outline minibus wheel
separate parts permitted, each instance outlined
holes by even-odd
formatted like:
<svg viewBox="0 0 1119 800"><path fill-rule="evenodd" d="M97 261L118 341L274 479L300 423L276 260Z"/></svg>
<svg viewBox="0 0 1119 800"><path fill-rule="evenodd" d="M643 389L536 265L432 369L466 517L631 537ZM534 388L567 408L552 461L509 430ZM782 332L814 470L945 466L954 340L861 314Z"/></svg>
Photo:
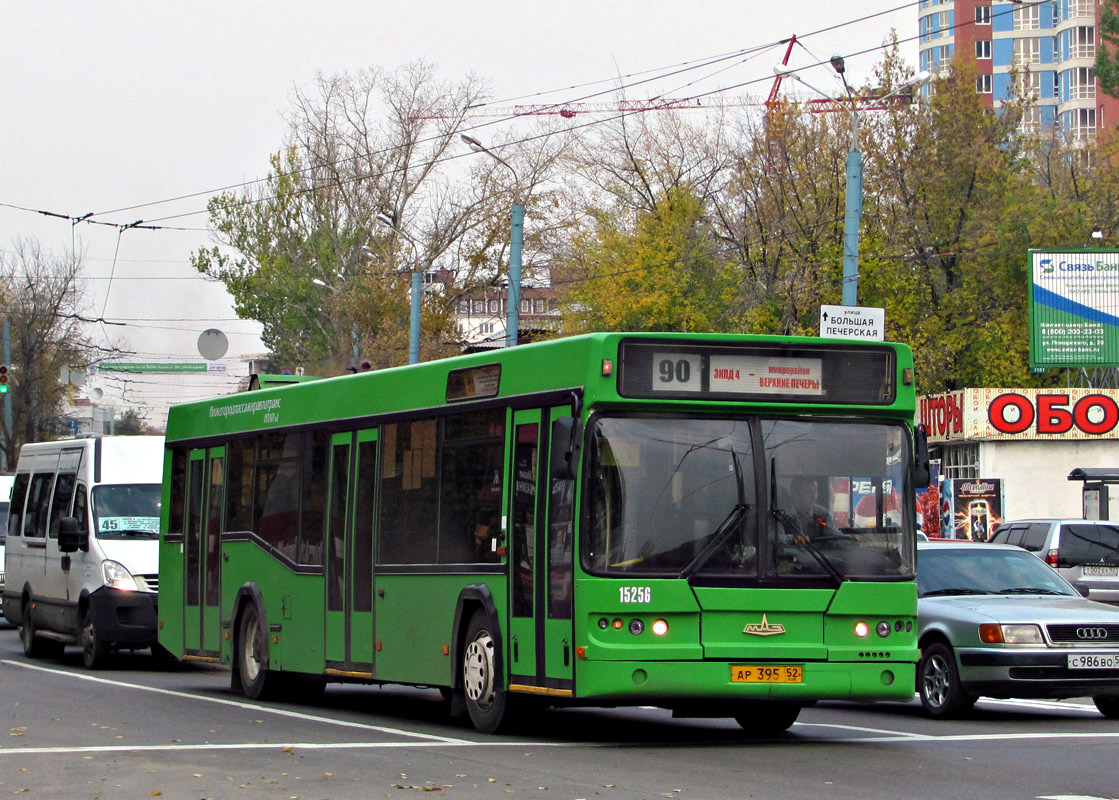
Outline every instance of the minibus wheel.
<svg viewBox="0 0 1119 800"><path fill-rule="evenodd" d="M79 643L82 649L83 662L86 668L91 670L101 668L107 660L111 652L111 648L108 642L98 635L95 627L92 610L87 608L84 613L81 628L79 634Z"/></svg>
<svg viewBox="0 0 1119 800"><path fill-rule="evenodd" d="M51 658L61 656L64 650L64 645L60 642L36 636L35 627L31 615L30 603L25 602L23 607L22 622L20 629L21 641L26 658Z"/></svg>

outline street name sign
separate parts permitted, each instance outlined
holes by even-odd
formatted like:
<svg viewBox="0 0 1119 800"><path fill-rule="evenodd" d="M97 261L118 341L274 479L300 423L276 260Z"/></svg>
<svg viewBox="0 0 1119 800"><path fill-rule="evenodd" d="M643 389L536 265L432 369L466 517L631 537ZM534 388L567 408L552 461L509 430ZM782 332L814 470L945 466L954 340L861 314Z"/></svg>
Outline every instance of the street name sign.
<svg viewBox="0 0 1119 800"><path fill-rule="evenodd" d="M826 338L845 338L884 341L885 315L884 308L837 305L821 305L819 335Z"/></svg>

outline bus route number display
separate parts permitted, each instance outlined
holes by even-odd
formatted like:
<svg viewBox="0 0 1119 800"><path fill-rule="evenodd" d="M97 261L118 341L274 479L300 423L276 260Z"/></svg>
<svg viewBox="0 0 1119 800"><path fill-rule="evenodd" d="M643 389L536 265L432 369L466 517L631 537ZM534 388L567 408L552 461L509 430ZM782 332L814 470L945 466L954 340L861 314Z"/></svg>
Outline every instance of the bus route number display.
<svg viewBox="0 0 1119 800"><path fill-rule="evenodd" d="M708 360L707 388L710 393L802 395L800 396L823 396L822 359L806 357L783 357L712 353ZM672 352L654 352L652 383L653 391L684 392L704 392L704 368L702 356L696 353Z"/></svg>

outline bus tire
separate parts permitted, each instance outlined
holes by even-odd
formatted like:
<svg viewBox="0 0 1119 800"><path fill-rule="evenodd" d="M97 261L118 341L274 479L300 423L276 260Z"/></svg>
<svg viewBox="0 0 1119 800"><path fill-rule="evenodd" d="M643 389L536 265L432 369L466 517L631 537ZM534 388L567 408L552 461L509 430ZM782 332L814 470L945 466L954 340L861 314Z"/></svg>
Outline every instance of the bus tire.
<svg viewBox="0 0 1119 800"><path fill-rule="evenodd" d="M42 638L37 636L31 614L30 603L24 602L22 621L20 628L20 634L23 650L26 657L33 659L58 657L63 654L64 647L61 642Z"/></svg>
<svg viewBox="0 0 1119 800"><path fill-rule="evenodd" d="M482 733L496 733L507 727L512 718L510 701L507 691L500 686L500 677L497 673L501 645L492 634L488 613L479 608L472 616L467 626L462 663L463 690L468 714L475 728Z"/></svg>
<svg viewBox="0 0 1119 800"><path fill-rule="evenodd" d="M255 604L249 602L241 615L237 640L236 667L244 695L253 700L266 699L275 693L279 682L279 675L268 668L267 633L264 629L262 616Z"/></svg>
<svg viewBox="0 0 1119 800"><path fill-rule="evenodd" d="M110 655L111 651L110 644L98 635L94 622L92 611L87 608L83 615L81 628L79 634L78 640L81 647L84 666L91 670L98 669L104 666Z"/></svg>
<svg viewBox="0 0 1119 800"><path fill-rule="evenodd" d="M796 722L802 707L799 703L774 701L757 701L740 705L734 719L748 734L760 736L770 736L785 732Z"/></svg>

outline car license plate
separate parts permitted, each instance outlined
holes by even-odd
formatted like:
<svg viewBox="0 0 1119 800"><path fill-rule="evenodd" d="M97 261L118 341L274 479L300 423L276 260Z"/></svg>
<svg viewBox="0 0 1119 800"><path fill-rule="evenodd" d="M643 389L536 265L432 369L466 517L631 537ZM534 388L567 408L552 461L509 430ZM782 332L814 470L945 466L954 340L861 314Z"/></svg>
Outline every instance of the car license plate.
<svg viewBox="0 0 1119 800"><path fill-rule="evenodd" d="M766 683L801 683L803 679L803 668L799 666L785 666L733 665L731 669L731 682Z"/></svg>
<svg viewBox="0 0 1119 800"><path fill-rule="evenodd" d="M1068 669L1119 669L1119 653L1097 653L1095 654L1075 654L1067 656Z"/></svg>
<svg viewBox="0 0 1119 800"><path fill-rule="evenodd" d="M1111 566L1106 566L1084 565L1082 568L1082 575L1087 576L1114 577L1119 575L1119 567Z"/></svg>

